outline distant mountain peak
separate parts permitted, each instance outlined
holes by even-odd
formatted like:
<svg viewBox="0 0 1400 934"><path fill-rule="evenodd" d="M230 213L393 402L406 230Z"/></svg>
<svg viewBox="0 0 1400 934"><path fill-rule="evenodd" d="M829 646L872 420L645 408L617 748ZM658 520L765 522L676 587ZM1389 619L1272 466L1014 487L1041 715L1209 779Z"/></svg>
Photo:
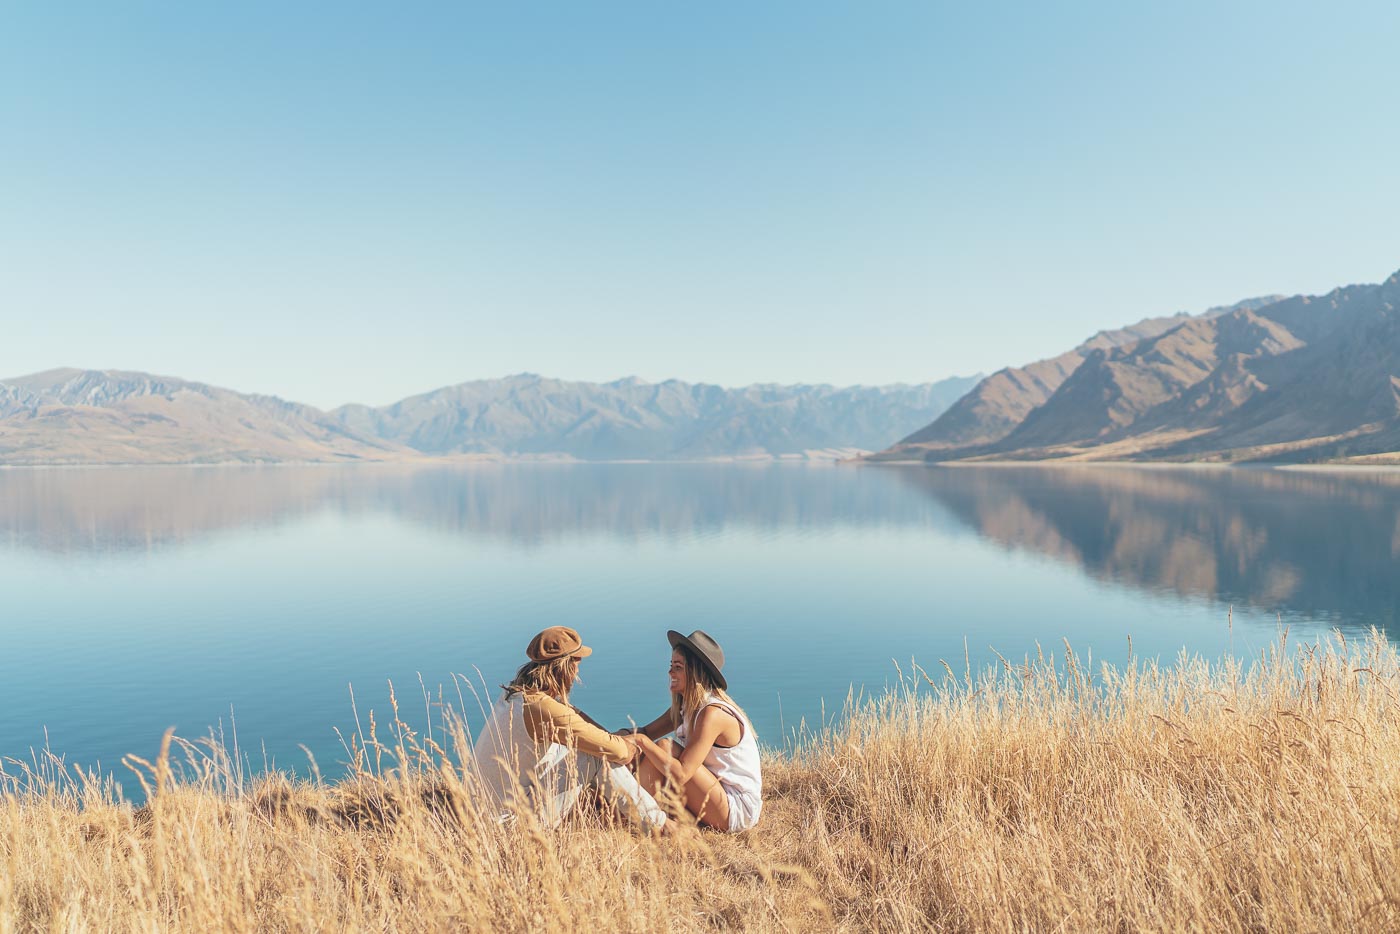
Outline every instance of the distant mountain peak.
<svg viewBox="0 0 1400 934"><path fill-rule="evenodd" d="M541 379L528 383L516 377L458 384L415 396L385 407L345 406L330 413L355 432L392 440L430 455L481 454L512 456L566 455L583 460L686 459L744 456L805 456L807 451L876 450L946 408L976 380L959 378L908 387L881 388L764 384L735 388L670 379L656 384L631 376L603 383Z"/></svg>
<svg viewBox="0 0 1400 934"><path fill-rule="evenodd" d="M895 451L919 448L921 455L934 451L974 450L994 445L1006 438L1035 410L1046 403L1095 351L1107 351L1161 335L1190 321L1245 309L1261 307L1271 303L1271 296L1245 299L1233 305L1209 309L1199 317L1183 312L1142 320L1122 328L1101 330L1073 349L1063 354L1018 367L1003 368L980 382L938 418L901 441Z"/></svg>
<svg viewBox="0 0 1400 934"><path fill-rule="evenodd" d="M450 455L577 458L586 460L727 458L736 456L837 457L877 449L940 412L975 381L961 378L897 388L764 385L737 389L671 379L655 385L632 375L605 384L558 380L529 373L466 382L410 397L388 406L345 405L330 413L271 396L247 394L181 379L131 371L64 368L0 382L0 464L77 463L208 463L234 461L343 461Z"/></svg>
<svg viewBox="0 0 1400 934"><path fill-rule="evenodd" d="M238 393L187 380L133 371L61 368L0 381L0 464L97 464L381 460L404 453L398 446L356 435L318 410L269 396Z"/></svg>
<svg viewBox="0 0 1400 934"><path fill-rule="evenodd" d="M1207 310L1204 314L1150 319L1118 332L1103 332L1062 356L993 374L932 423L876 459L966 460L971 459L1302 460L1391 457L1400 462L1400 423L1395 386L1400 385L1400 281L1399 272L1380 285L1348 285L1319 296L1265 296Z"/></svg>

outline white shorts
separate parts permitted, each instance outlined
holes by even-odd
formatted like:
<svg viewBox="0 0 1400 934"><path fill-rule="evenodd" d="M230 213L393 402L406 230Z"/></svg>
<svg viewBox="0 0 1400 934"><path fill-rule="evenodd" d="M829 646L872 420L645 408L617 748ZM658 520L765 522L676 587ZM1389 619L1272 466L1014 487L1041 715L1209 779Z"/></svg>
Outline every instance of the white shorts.
<svg viewBox="0 0 1400 934"><path fill-rule="evenodd" d="M728 833L739 833L750 829L758 823L762 807L762 799L756 795L742 794L726 788L724 790L729 807Z"/></svg>

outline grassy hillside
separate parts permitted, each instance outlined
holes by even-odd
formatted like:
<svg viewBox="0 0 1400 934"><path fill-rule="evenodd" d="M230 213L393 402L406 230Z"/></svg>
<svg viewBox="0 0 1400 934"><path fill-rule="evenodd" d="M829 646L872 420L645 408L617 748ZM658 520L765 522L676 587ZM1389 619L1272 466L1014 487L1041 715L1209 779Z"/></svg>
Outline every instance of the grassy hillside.
<svg viewBox="0 0 1400 934"><path fill-rule="evenodd" d="M1247 302L1202 316L1142 322L1163 330L1085 353L1085 347L1020 370L1004 370L981 383L930 425L874 459L899 461L1055 460L1257 463L1400 463L1400 272L1377 285L1349 285L1320 296L1298 296L1270 303Z"/></svg>
<svg viewBox="0 0 1400 934"><path fill-rule="evenodd" d="M726 927L760 930L1394 930L1400 917L1400 659L1381 638L1363 645L1281 646L1251 670L1194 661L1091 669L1070 655L1038 657L976 677L944 668L910 674L903 689L858 707L843 726L768 758L765 816L758 830L734 839L692 829L672 838L641 837L595 813L547 833L525 821L504 828L482 816L455 763L463 736L370 725L357 775L340 784L294 784L274 777L243 786L217 746L175 742L168 757L132 764L152 791L142 808L115 799L111 786L44 761L25 767L7 761L0 812L0 930L698 930Z"/></svg>

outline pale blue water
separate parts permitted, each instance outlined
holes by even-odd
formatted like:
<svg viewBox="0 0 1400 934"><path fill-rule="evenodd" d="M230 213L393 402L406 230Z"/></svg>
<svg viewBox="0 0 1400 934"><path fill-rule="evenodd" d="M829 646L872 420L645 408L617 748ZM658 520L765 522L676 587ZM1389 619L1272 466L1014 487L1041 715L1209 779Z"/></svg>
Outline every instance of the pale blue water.
<svg viewBox="0 0 1400 934"><path fill-rule="evenodd" d="M191 739L232 718L250 765L305 769L304 743L331 776L345 756L332 728L354 732L348 688L353 683L363 723L371 707L384 719L391 679L410 720L427 721L418 677L457 703L454 672L494 687L509 678L533 632L552 624L574 625L594 648L574 701L607 724L650 719L665 706L666 629L707 629L727 649L730 684L764 740L778 746L795 725L834 714L852 688L882 689L911 658L937 672L940 657L962 672L965 644L974 666L1063 645L1115 662L1126 659L1129 635L1137 656L1247 654L1276 639L1280 618L1297 637L1396 624L1400 596L1400 474L1066 468L825 468L794 466L499 465L455 468L206 468L0 471L0 756L24 759L45 742L72 762L118 770L124 752L152 756L167 725Z"/></svg>

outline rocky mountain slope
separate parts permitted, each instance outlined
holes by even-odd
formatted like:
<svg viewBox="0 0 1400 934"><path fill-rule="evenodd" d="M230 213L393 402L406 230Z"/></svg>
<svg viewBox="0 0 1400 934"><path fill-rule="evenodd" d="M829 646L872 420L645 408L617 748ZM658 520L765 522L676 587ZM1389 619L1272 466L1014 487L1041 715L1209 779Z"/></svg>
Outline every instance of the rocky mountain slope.
<svg viewBox="0 0 1400 934"><path fill-rule="evenodd" d="M984 379L936 420L898 443L904 446L919 446L926 449L958 449L995 443L1008 435L1034 410L1045 403L1074 372L1094 353L1134 344L1141 340L1160 335L1192 319L1189 314L1182 312L1174 315L1146 319L1120 329L1102 331L1066 353L1020 367L1005 368ZM1253 309L1278 301L1280 295L1244 300L1234 306L1211 308L1200 317L1210 318L1242 309Z"/></svg>
<svg viewBox="0 0 1400 934"><path fill-rule="evenodd" d="M0 465L67 464L131 464L385 460L411 453L391 442L359 435L317 409L268 396L241 394L205 384L135 372L58 369L0 382Z"/></svg>
<svg viewBox="0 0 1400 934"><path fill-rule="evenodd" d="M1399 272L1381 284L1346 286L1319 297L1300 296L1261 304L1256 300L1198 317L1186 317L1161 330L1110 346L1089 349L1052 391L1039 401L1029 392L1016 397L1023 413L1008 427L1013 411L1000 424L987 417L982 434L965 431L958 421L961 404L878 458L940 461L1006 459L1272 461L1400 461L1400 276Z"/></svg>
<svg viewBox="0 0 1400 934"><path fill-rule="evenodd" d="M840 388L823 385L755 385L736 389L674 380L654 384L630 378L604 384L553 380L528 373L502 379L474 381L415 396L386 407L344 406L331 413L351 431L383 438L428 454L479 453L518 455L563 454L586 460L649 459L697 459L733 456L779 456L845 449L878 450L944 410L977 381L977 377L949 379L932 384Z"/></svg>
<svg viewBox="0 0 1400 934"><path fill-rule="evenodd" d="M745 456L816 456L830 458L879 448L937 415L976 381L976 377L915 386L833 388L829 386L754 386L738 389L674 381L652 384L632 379L605 384L571 383L529 375L467 383L407 399L388 407L345 406L331 413L268 396L242 394L196 382L135 372L62 369L0 381L0 465L380 461L442 456L551 456L586 460L681 459Z"/></svg>

